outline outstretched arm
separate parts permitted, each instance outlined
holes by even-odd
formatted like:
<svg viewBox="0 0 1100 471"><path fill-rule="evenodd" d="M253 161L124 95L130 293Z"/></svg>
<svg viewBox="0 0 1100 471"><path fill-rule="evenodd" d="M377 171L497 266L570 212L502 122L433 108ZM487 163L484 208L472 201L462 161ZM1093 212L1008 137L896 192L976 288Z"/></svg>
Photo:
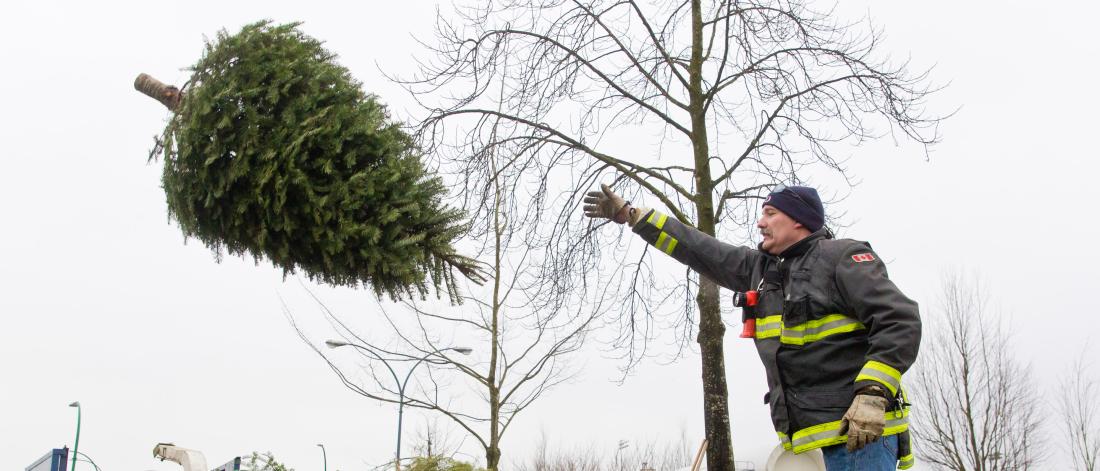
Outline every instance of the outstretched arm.
<svg viewBox="0 0 1100 471"><path fill-rule="evenodd" d="M709 235L664 214L647 208L635 206L619 197L606 185L601 185L601 191L590 191L584 201L585 216L610 219L618 224L627 223L648 243L704 276L731 290L744 291L751 289L750 282L752 268L762 254L756 250L724 243Z"/></svg>

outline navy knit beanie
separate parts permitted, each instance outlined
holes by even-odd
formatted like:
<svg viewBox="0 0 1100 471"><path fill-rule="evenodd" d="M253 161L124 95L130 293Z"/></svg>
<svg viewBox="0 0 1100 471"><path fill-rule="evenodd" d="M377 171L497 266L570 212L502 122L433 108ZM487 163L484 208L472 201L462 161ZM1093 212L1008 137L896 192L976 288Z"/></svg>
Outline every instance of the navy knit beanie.
<svg viewBox="0 0 1100 471"><path fill-rule="evenodd" d="M763 204L771 206L787 215L813 232L818 231L824 224L824 207L815 188L800 186L790 186L778 185L769 195Z"/></svg>

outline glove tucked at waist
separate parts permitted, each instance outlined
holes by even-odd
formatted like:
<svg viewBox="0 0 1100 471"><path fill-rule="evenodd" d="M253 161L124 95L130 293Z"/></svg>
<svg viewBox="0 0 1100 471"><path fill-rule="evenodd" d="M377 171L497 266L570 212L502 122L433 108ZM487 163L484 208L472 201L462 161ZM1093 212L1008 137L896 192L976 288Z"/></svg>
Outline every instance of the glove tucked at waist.
<svg viewBox="0 0 1100 471"><path fill-rule="evenodd" d="M875 395L857 394L850 407L843 417L840 430L841 435L847 433L847 451L855 451L878 439L883 433L885 426L885 410L888 403L887 398Z"/></svg>

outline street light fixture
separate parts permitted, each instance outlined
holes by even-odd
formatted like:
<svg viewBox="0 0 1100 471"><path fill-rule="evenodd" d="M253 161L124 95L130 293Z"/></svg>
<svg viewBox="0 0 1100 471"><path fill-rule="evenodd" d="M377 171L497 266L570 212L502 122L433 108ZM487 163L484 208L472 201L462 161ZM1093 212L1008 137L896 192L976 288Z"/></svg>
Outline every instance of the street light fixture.
<svg viewBox="0 0 1100 471"><path fill-rule="evenodd" d="M70 407L76 407L78 411L78 415L76 435L73 451L73 460L72 464L71 471L75 471L76 464L77 460L78 448L80 435L81 417L81 406L79 401L75 401L68 406Z"/></svg>
<svg viewBox="0 0 1100 471"><path fill-rule="evenodd" d="M408 371L403 381L399 380L395 371L384 357L372 348L366 346L335 340L327 340L325 343L328 348L333 349L344 346L351 346L368 353L375 358L382 362L390 372L398 388L399 394L399 407L397 427L397 442L395 456L395 467L396 471L400 471L400 462L403 410L405 402L405 389L410 378L414 370L423 362L432 356L447 351L454 351L464 355L469 355L474 349L467 347L451 347L432 351L419 358Z"/></svg>
<svg viewBox="0 0 1100 471"><path fill-rule="evenodd" d="M317 444L316 446L320 447L323 455L324 471L327 471L327 455L323 444Z"/></svg>

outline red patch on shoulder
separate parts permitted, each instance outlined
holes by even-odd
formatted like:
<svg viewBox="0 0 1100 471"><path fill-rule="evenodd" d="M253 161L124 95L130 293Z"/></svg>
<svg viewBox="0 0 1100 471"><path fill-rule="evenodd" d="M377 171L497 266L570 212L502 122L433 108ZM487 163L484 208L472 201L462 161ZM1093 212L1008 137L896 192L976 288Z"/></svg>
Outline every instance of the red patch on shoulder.
<svg viewBox="0 0 1100 471"><path fill-rule="evenodd" d="M876 260L872 253L862 253L860 254L856 254L851 256L852 260L858 263L861 262L868 262Z"/></svg>

